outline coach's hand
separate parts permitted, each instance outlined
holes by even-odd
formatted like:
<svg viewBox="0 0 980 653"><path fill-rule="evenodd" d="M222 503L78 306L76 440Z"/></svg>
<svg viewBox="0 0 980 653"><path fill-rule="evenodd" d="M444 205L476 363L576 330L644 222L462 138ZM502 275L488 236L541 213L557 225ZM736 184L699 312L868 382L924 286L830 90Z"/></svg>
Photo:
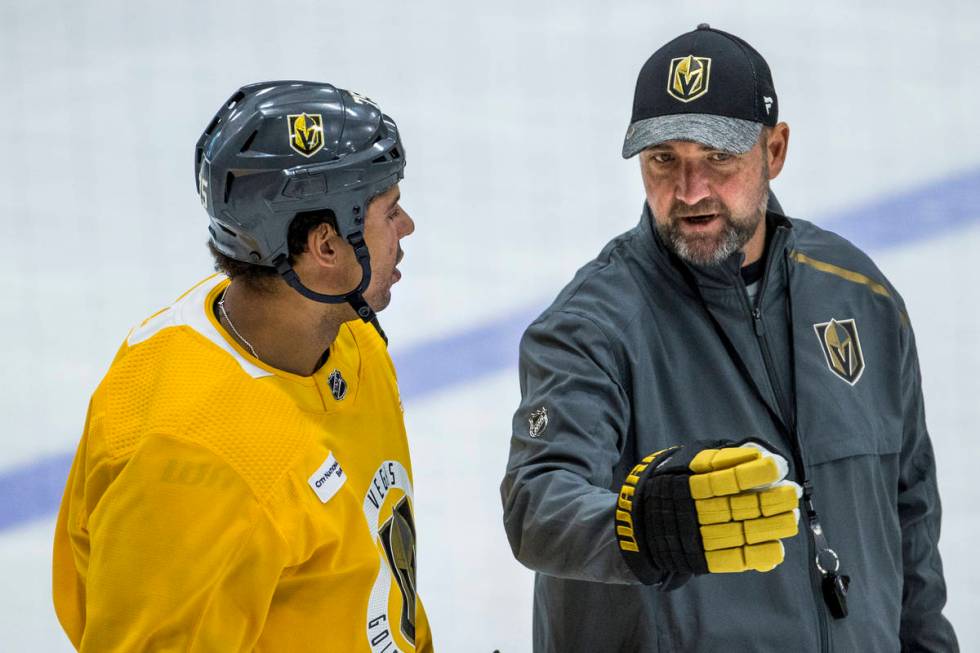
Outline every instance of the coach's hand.
<svg viewBox="0 0 980 653"><path fill-rule="evenodd" d="M616 514L616 529L620 548L632 568L652 566L657 571L678 574L728 573L751 570L770 571L784 560L784 549L781 540L798 534L800 486L785 479L788 469L786 460L757 442L714 442L675 447L650 454L632 469L621 489Z"/></svg>

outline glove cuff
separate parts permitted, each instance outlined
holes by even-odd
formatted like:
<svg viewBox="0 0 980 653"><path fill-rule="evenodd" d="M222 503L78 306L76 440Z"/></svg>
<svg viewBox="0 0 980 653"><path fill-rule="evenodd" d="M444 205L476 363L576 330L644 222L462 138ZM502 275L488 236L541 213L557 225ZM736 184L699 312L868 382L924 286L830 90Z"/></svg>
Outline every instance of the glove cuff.
<svg viewBox="0 0 980 653"><path fill-rule="evenodd" d="M628 566L643 584L650 585L667 581L669 575L654 564L646 545L646 523L639 505L641 496L637 489L645 473L662 464L682 447L675 446L648 455L632 468L621 487L615 511L615 524L617 541L620 552Z"/></svg>
<svg viewBox="0 0 980 653"><path fill-rule="evenodd" d="M660 584L661 589L668 590L681 586L695 573L706 573L707 569L693 502L687 485L691 462L701 450L732 446L729 440L698 441L696 446L678 445L652 453L644 458L630 471L621 487L615 514L615 522L618 545L624 560L640 581L646 584ZM681 523L674 516L670 530L671 538L665 537L668 525L663 523L664 510L653 509L654 520L644 504L647 501L671 502L671 515L676 509L676 504L686 501L691 505L682 514L690 513L690 521ZM651 527L658 531L651 533L646 532Z"/></svg>

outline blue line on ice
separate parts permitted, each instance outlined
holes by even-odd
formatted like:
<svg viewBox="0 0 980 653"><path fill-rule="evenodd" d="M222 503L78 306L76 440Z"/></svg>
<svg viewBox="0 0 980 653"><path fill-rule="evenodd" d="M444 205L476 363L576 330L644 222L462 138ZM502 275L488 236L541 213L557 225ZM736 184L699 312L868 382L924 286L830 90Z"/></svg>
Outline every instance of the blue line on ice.
<svg viewBox="0 0 980 653"><path fill-rule="evenodd" d="M940 235L980 220L980 169L972 169L908 191L858 205L820 220L819 224L844 236L868 251L885 249ZM421 343L402 351L394 350L393 355L398 368L403 398L413 400L516 366L518 341L523 330L544 306L544 302L515 311L456 334ZM57 511L73 455L68 452L43 457L0 473L0 532Z"/></svg>

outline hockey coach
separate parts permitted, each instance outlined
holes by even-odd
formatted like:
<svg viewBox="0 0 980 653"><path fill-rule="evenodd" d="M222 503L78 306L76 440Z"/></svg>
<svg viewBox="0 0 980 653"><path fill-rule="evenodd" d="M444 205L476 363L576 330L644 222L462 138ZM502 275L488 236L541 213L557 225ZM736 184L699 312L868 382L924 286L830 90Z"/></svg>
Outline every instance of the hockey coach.
<svg viewBox="0 0 980 653"><path fill-rule="evenodd" d="M77 649L94 653L148 651L260 651L432 652L428 623L416 591L415 521L411 465L394 369L375 312L388 306L402 256L401 241L415 226L399 202L405 157L396 123L368 98L324 83L279 81L244 86L220 107L195 148L195 182L210 221L210 246L218 271L133 329L95 392L61 505L54 542L54 604L64 630Z"/></svg>
<svg viewBox="0 0 980 653"><path fill-rule="evenodd" d="M767 207L770 181L780 173L786 158L790 128L778 119L779 104L767 63L746 41L702 24L656 50L641 69L622 155L639 159L646 200L638 226L610 242L526 331L520 347L521 403L514 417L509 462L501 488L505 528L516 558L535 571L533 634L536 652L773 651L956 651L955 633L942 613L946 592L938 544L941 514L932 447L927 433L914 335L902 298L867 256L839 236Z"/></svg>

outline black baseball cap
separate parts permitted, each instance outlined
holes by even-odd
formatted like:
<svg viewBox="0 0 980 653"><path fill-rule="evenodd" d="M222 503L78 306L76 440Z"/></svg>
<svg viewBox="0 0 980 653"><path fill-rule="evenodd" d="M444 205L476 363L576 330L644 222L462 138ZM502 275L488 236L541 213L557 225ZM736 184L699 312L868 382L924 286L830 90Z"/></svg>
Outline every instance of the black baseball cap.
<svg viewBox="0 0 980 653"><path fill-rule="evenodd" d="M743 153L751 149L759 137L763 126L776 126L778 114L778 102L768 65L760 54L748 43L736 36L701 23L697 28L674 39L656 51L644 64L637 79L631 121L623 146L623 158L630 158L644 149L672 140L694 141L726 152Z"/></svg>

